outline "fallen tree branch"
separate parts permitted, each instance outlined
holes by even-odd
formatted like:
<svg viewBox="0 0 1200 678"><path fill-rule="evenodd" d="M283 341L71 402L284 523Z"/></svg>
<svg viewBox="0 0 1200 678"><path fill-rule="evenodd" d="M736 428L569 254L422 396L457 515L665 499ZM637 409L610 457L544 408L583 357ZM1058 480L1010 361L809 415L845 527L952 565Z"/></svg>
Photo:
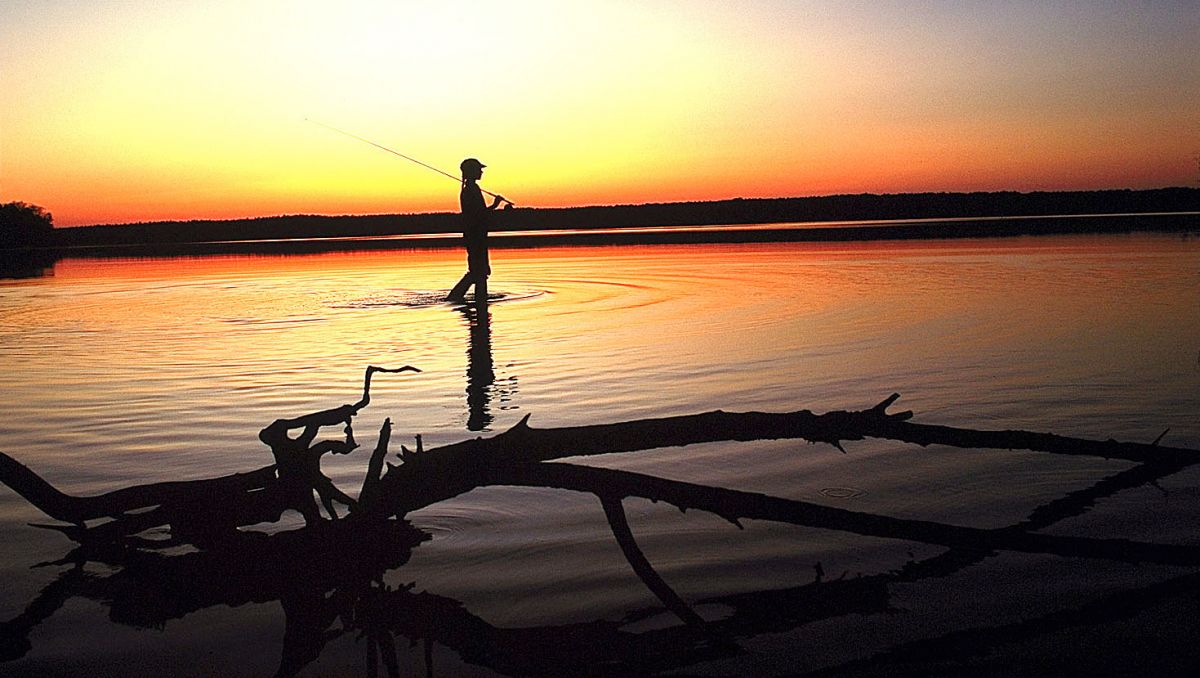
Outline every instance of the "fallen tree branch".
<svg viewBox="0 0 1200 678"><path fill-rule="evenodd" d="M259 439L269 446L275 459L282 500L286 508L295 509L303 515L307 524L314 524L320 520L319 508L312 498L315 492L332 520L339 518L332 502L336 501L352 508L357 501L337 488L321 470L321 458L325 453L348 454L358 447L353 437L352 420L370 401L370 383L374 373L421 372L416 367L408 366L392 369L368 366L365 372L363 394L358 402L292 419L277 419L259 432ZM314 442L323 427L344 424L344 440ZM291 436L290 431L302 429L296 437Z"/></svg>
<svg viewBox="0 0 1200 678"><path fill-rule="evenodd" d="M381 480L381 502L374 510L400 515L471 490L477 473L517 463L541 462L568 457L621 453L710 442L797 439L827 443L842 449L841 442L874 437L926 445L933 444L986 449L1020 449L1061 454L1085 455L1183 467L1200 462L1200 451L1112 441L1098 441L1022 431L983 431L908 423L912 412L886 413L886 409L900 396L894 394L868 410L836 411L818 415L806 409L788 413L731 413L722 411L608 424L542 429L530 427L528 415L507 431L490 438L479 438L430 449L401 467L391 469Z"/></svg>
<svg viewBox="0 0 1200 678"><path fill-rule="evenodd" d="M27 467L6 454L0 452L0 480L48 516L64 522L80 525L86 521L108 517L117 517L129 512L178 501L193 501L204 496L216 500L263 488L275 480L275 466L271 465L249 472L202 480L165 482L132 486L93 496L72 496L59 491Z"/></svg>
<svg viewBox="0 0 1200 678"><path fill-rule="evenodd" d="M703 619L686 604L683 600L652 567L633 537L620 497L612 495L602 495L600 499L607 519L617 542L631 567L651 592L672 612L688 625L699 627L704 625Z"/></svg>
<svg viewBox="0 0 1200 678"><path fill-rule="evenodd" d="M299 509L310 525L320 519L313 496L315 490L333 518L333 500L355 507L351 520L368 520L399 516L492 483L517 467L564 457L619 453L708 442L798 439L840 446L842 441L877 437L916 443L1083 454L1138 461L1155 467L1145 478L1200 462L1200 452L1187 449L1091 440L1020 431L979 431L908 423L911 412L889 414L886 410L900 396L894 395L863 411L835 411L819 415L807 410L785 413L729 413L724 411L608 424L544 429L529 427L527 417L504 433L403 455L400 466L391 465L379 476L391 427L385 424L359 499L368 498L365 507L336 487L320 471L320 456L326 452L349 453L355 446L347 419L369 402L370 376L377 371L411 371L410 367L388 370L370 367L364 381L364 396L359 402L293 419L279 419L259 434L270 446L278 464L249 473L212 479L136 486L93 497L73 497L60 492L13 458L0 454L0 479L51 517L80 526L87 520L113 517L145 530L151 520L140 513L137 521L125 517L129 512L161 505L170 509L154 515L189 539L214 540L237 527L276 519L285 508ZM315 441L320 427L347 423L346 441ZM904 537L950 545L955 540L944 530L938 538L922 538L917 532ZM123 537L134 531L110 525L92 533ZM839 513L826 514L829 528L841 530ZM990 548L975 535L962 542L976 548ZM298 427L304 431L294 438L287 434ZM1024 540L1020 531L1009 539ZM1027 543L1025 549L1043 548ZM81 534L67 534L80 541Z"/></svg>
<svg viewBox="0 0 1200 678"><path fill-rule="evenodd" d="M897 518L853 511L767 495L693 484L625 471L561 463L518 464L498 472L490 484L564 489L590 493L603 497L637 497L669 503L683 510L696 509L707 511L734 523L740 519L758 519L847 532L868 536L906 540L957 548L981 550L1007 550L1065 556L1178 565L1200 565L1200 547L1140 542L1122 539L1098 539L1038 534L1005 528L987 529L958 526L929 521Z"/></svg>
<svg viewBox="0 0 1200 678"><path fill-rule="evenodd" d="M1110 440L1100 441L1019 430L979 430L882 420L866 421L861 431L862 436L912 443L924 446L938 444L961 448L1024 450L1078 456L1090 456L1146 463L1191 464L1200 463L1200 451L1190 449Z"/></svg>

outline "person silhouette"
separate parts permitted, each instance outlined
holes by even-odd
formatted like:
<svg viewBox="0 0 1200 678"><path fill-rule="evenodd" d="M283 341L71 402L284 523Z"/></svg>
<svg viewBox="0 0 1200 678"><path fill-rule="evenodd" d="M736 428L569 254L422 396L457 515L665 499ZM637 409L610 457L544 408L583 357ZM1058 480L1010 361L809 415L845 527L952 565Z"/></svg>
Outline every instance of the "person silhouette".
<svg viewBox="0 0 1200 678"><path fill-rule="evenodd" d="M476 158L466 158L460 165L462 176L462 187L460 193L460 204L464 239L467 251L468 270L447 296L447 301L464 302L466 293L471 284L475 286L475 299L479 301L487 299L487 279L491 272L488 254L488 230L489 212L508 200L499 195L494 196L494 200L489 207L485 202L481 190L477 183L485 166Z"/></svg>

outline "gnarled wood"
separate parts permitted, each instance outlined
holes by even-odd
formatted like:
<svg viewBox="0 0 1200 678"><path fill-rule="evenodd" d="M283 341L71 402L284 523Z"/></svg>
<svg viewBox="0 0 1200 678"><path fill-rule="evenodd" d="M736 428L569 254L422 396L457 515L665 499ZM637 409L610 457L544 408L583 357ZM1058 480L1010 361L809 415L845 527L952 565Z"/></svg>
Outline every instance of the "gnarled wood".
<svg viewBox="0 0 1200 678"><path fill-rule="evenodd" d="M334 505L335 500L351 508L357 501L339 489L320 471L321 458L325 453L348 454L358 447L353 437L352 420L360 410L369 404L371 379L376 372L395 373L421 371L411 365L393 369L369 366L365 371L363 394L358 402L291 419L277 419L259 432L259 439L270 447L276 462L281 497L286 507L299 511L310 525L320 520L319 510L311 495L315 492L332 520L338 518ZM330 440L314 442L324 426L344 425L344 440ZM296 437L291 436L290 431L302 429Z"/></svg>
<svg viewBox="0 0 1200 678"><path fill-rule="evenodd" d="M1133 562L1148 562L1177 565L1200 565L1200 546L1157 544L1121 539L1098 539L1040 534L1003 528L982 529L922 520L904 519L825 506L809 502L670 480L631 472L562 463L513 465L496 473L492 484L564 489L590 493L603 497L638 497L669 503L683 510L696 509L710 512L736 524L743 519L758 519L847 532L868 536L907 540L950 547L983 550L1007 550Z"/></svg>
<svg viewBox="0 0 1200 678"><path fill-rule="evenodd" d="M541 462L568 457L621 453L710 442L797 439L827 443L842 449L841 442L874 437L926 445L933 444L984 449L1024 449L1047 453L1094 456L1181 467L1200 462L1200 451L1112 441L1099 441L1023 431L983 431L908 423L912 412L886 413L886 409L900 396L894 394L873 407L862 411L835 411L819 415L807 410L784 413L733 413L721 411L608 424L542 429L530 427L527 416L507 431L490 438L479 438L427 450L417 462L390 469L381 481L381 505L375 509L400 515L471 490L483 472L517 463Z"/></svg>
<svg viewBox="0 0 1200 678"><path fill-rule="evenodd" d="M1140 461L1152 467L1138 477L1161 477L1160 469L1178 470L1200 460L1200 452L1185 449L1081 439L1020 431L979 431L909 423L912 412L889 414L886 410L899 396L894 394L868 410L815 414L808 409L787 413L708 413L607 424L547 429L530 428L527 417L505 433L403 455L401 466L391 466L380 476L390 434L390 420L382 429L359 499L370 500L359 506L319 471L320 456L326 452L347 453L355 448L349 420L369 402L369 385L373 372L416 371L410 367L393 370L368 367L361 401L293 419L278 419L260 433L277 460L276 466L221 478L137 486L93 497L72 497L60 492L13 458L0 454L0 479L53 518L78 525L106 516L117 521L87 530L63 530L75 540L120 539L158 524L170 524L181 540L209 545L236 527L276 519L285 508L299 509L311 525L320 519L312 493L316 492L333 519L333 500L356 508L349 518L356 521L400 516L487 484L535 484L594 492L603 497L612 496L592 471L565 471L544 462L564 457L629 452L707 442L800 439L840 446L842 441L878 437L917 443L1083 454ZM693 487L680 496L680 485L648 476L622 476L610 471L607 482L620 477L621 496L638 496L682 502L712 501L704 507L735 522L740 518L780 519L819 527L968 548L1065 552L1116 558L1129 557L1160 562L1192 563L1194 553L1182 547L1153 547L1117 541L1105 545L1090 539L1071 546L1020 530L991 531L865 515L759 495L753 498L717 488ZM316 441L321 427L346 424L345 440ZM126 517L127 512L159 506L164 510ZM573 486L586 476L591 484ZM288 432L303 429L295 438Z"/></svg>
<svg viewBox="0 0 1200 678"><path fill-rule="evenodd" d="M99 495L82 497L64 494L27 467L6 454L0 452L0 480L48 516L68 523L81 524L86 521L109 517L117 517L129 512L172 503L189 502L205 497L214 502L263 488L275 481L275 466L271 465L249 472L202 480L165 482L132 486Z"/></svg>

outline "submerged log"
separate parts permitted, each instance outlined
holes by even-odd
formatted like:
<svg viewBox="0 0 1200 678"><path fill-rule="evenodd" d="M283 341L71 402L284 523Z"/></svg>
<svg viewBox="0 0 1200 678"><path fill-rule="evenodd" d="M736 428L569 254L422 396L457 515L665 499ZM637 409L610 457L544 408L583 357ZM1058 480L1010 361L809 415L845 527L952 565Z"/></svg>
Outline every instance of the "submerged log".
<svg viewBox="0 0 1200 678"><path fill-rule="evenodd" d="M707 413L586 426L539 429L528 426L529 415L507 431L490 438L479 438L431 449L402 466L392 469L381 480L381 504L372 510L399 515L458 495L487 480L489 471L521 463L535 463L570 457L632 452L710 442L797 439L833 445L844 452L842 442L870 437L927 445L936 444L975 449L1022 449L1046 453L1094 456L1182 468L1200 461L1200 450L1085 439L1022 431L989 431L911 424L912 411L889 414L886 409L900 396L894 394L871 408L858 411L835 411L818 415L809 410L781 413L711 411Z"/></svg>
<svg viewBox="0 0 1200 678"><path fill-rule="evenodd" d="M333 500L352 507L351 522L396 518L482 486L512 484L587 491L599 495L608 514L615 516L619 497L638 496L707 509L736 523L740 518L761 518L962 548L1007 549L1193 564L1197 559L1190 549L1097 540L1073 541L1031 534L1028 529L983 530L848 512L814 504L676 483L657 478L545 463L565 457L631 452L709 442L796 439L842 447L841 442L869 437L976 448L1019 449L1135 460L1152 468L1135 476L1151 479L1200 461L1200 452L1187 449L1083 439L1020 431L981 431L909 423L912 412L886 412L899 396L894 394L869 409L815 414L808 409L788 413L716 412L597 425L543 429L529 427L528 416L502 434L400 455L401 465L384 464L392 426L385 421L358 498L347 495L320 472L320 457L327 452L348 453L358 447L351 430L351 418L369 403L370 377L377 372L418 371L408 366L394 370L368 367L362 397L357 403L271 423L259 435L271 448L277 464L248 473L211 479L140 485L92 497L75 497L62 493L12 457L0 454L0 479L49 516L75 526L60 529L76 542L117 542L152 527L170 525L174 542L210 547L236 534L238 527L277 519L288 508L300 511L310 526L320 522L314 492L334 519ZM316 440L322 427L344 424L344 440ZM93 527L85 522L106 518L113 520Z"/></svg>
<svg viewBox="0 0 1200 678"><path fill-rule="evenodd" d="M177 502L191 502L205 497L214 502L264 488L275 480L275 466L271 465L249 472L202 480L165 482L132 486L93 496L72 496L59 491L33 471L10 456L0 452L0 480L48 516L57 520L78 525L90 520L119 517L126 513Z"/></svg>
<svg viewBox="0 0 1200 678"><path fill-rule="evenodd" d="M989 529L952 525L933 521L897 518L821 505L804 501L676 481L632 472L561 463L516 465L498 473L493 484L563 489L595 494L608 504L625 497L637 497L669 503L683 510L696 509L710 512L740 527L740 520L751 519L773 521L875 537L898 539L957 548L981 550L1004 550L1065 556L1192 566L1200 564L1200 546L1160 544L1121 539L1104 539L1040 534L1007 528Z"/></svg>
<svg viewBox="0 0 1200 678"><path fill-rule="evenodd" d="M472 489L477 470L568 457L630 452L708 442L801 439L838 445L843 441L875 437L925 445L940 444L967 448L1022 449L1060 454L1086 455L1184 467L1200 461L1200 451L1153 445L1092 440L1023 431L986 431L917 424L904 421L911 413L887 414L878 406L864 411L838 411L817 415L806 409L790 413L718 412L587 426L539 429L528 426L528 416L505 433L435 448L405 457L408 463L392 468L379 480L380 503L396 514L414 510ZM12 457L0 452L0 480L53 519L75 524L167 504L243 496L277 482L276 465L218 478L137 485L94 496L80 497L64 494ZM296 419L276 421L263 436L278 446L284 459L289 447L279 441L283 431L300 426L307 430L299 440L311 442L320 426L345 423L344 415L356 406L345 406ZM432 492L405 485L423 484L443 492ZM333 449L327 445L316 450L320 454Z"/></svg>

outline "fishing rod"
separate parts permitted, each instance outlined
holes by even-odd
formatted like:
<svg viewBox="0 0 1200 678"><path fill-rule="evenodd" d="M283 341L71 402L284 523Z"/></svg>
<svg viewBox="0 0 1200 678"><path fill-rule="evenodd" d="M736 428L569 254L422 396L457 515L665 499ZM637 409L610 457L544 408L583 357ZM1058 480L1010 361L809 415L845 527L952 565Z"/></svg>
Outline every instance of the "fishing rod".
<svg viewBox="0 0 1200 678"><path fill-rule="evenodd" d="M384 151L400 157L460 183L463 182L461 178L409 156L370 140L324 123L308 118L304 119L309 122L378 148ZM511 201L487 190L480 188L482 192L494 198L499 198L511 206L515 205Z"/></svg>

